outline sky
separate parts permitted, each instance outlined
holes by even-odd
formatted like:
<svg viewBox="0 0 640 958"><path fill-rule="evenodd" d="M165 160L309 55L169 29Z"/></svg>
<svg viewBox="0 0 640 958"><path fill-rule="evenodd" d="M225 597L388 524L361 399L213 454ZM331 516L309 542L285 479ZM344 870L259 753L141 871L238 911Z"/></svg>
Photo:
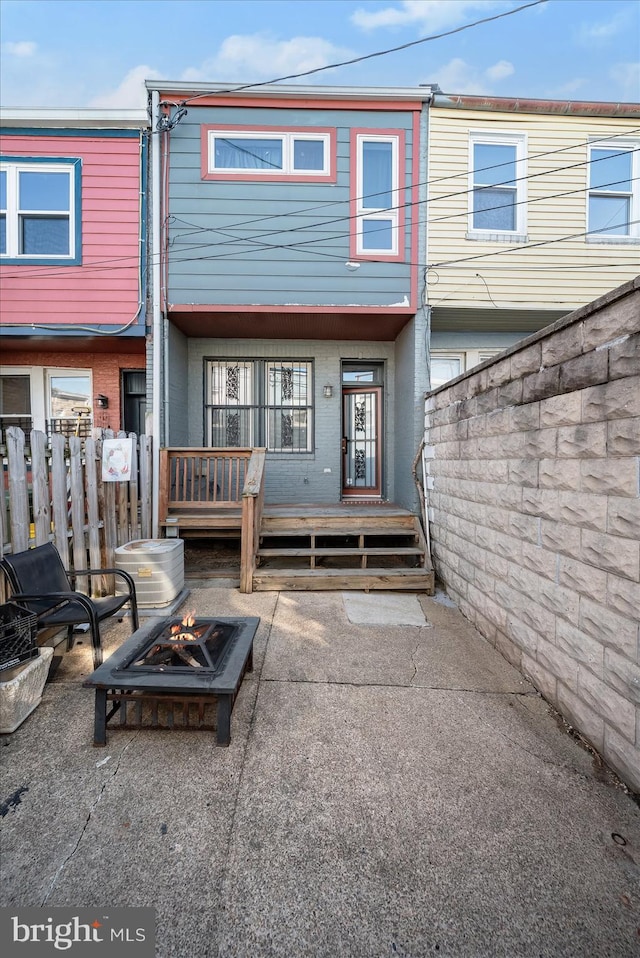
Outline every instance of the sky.
<svg viewBox="0 0 640 958"><path fill-rule="evenodd" d="M89 108L132 108L145 106L144 79L237 84L278 80L308 70L332 67L288 83L359 86L413 86L437 83L445 93L563 100L640 101L640 0L550 0L439 39L426 38L517 9L532 0L45 0L0 0L0 103L5 107ZM409 47L338 68L332 65L414 43Z"/></svg>

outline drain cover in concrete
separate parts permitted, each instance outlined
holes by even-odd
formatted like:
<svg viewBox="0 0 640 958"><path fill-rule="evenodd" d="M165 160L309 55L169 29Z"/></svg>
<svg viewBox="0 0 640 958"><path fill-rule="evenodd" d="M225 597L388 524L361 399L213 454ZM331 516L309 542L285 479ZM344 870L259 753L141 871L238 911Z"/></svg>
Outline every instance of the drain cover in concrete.
<svg viewBox="0 0 640 958"><path fill-rule="evenodd" d="M350 622L358 624L383 625L402 625L427 626L427 622L418 599L416 595L403 595L395 593L361 593L349 592L343 594L343 600L347 617Z"/></svg>

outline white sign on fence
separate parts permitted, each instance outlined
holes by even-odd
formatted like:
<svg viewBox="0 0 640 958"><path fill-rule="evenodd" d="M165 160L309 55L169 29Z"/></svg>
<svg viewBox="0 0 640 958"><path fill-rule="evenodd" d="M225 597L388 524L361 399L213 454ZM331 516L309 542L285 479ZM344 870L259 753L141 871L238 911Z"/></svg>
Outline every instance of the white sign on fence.
<svg viewBox="0 0 640 958"><path fill-rule="evenodd" d="M108 439L103 440L102 471L102 479L107 482L126 481L131 480L131 470L133 454L133 439L129 437Z"/></svg>

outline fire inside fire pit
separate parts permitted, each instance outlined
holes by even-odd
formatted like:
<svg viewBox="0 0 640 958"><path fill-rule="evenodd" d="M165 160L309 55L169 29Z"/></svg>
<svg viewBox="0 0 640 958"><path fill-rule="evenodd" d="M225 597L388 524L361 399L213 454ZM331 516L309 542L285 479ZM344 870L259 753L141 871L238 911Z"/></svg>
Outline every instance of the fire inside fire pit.
<svg viewBox="0 0 640 958"><path fill-rule="evenodd" d="M198 623L193 614L189 612L182 620L176 619L161 622L146 640L118 668L129 669L160 671L192 669L202 669L215 672L222 668L227 654L232 648L234 638L238 630L236 625L209 619Z"/></svg>

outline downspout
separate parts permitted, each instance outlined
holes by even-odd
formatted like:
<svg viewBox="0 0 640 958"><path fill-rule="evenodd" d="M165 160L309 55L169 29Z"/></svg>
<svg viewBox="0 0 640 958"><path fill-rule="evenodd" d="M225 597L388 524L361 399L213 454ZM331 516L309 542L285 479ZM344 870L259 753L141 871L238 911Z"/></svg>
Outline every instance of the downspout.
<svg viewBox="0 0 640 958"><path fill-rule="evenodd" d="M161 308L161 191L160 168L161 141L158 131L158 122L160 118L159 101L159 91L152 91L151 141L152 155L151 179L152 209L152 293L153 300L152 347L153 382L152 387L152 464L152 536L157 539L159 532L159 454L161 442L161 412L160 405L162 393L162 350L163 320Z"/></svg>
<svg viewBox="0 0 640 958"><path fill-rule="evenodd" d="M419 312L422 316L423 322L424 337L418 340L416 346L420 351L416 358L416 368L425 368L430 383L430 353L431 309L427 301L428 223L429 125L429 111L433 95L431 91L423 101L420 117L420 156L419 160L420 178L418 201L418 267L419 273L418 284ZM427 478L424 457L425 429L425 399L422 393L422 427L420 441L414 462L413 473L420 499L420 510L428 549L430 554L430 536L428 510ZM422 482L418 482L417 469L419 463L422 474Z"/></svg>

